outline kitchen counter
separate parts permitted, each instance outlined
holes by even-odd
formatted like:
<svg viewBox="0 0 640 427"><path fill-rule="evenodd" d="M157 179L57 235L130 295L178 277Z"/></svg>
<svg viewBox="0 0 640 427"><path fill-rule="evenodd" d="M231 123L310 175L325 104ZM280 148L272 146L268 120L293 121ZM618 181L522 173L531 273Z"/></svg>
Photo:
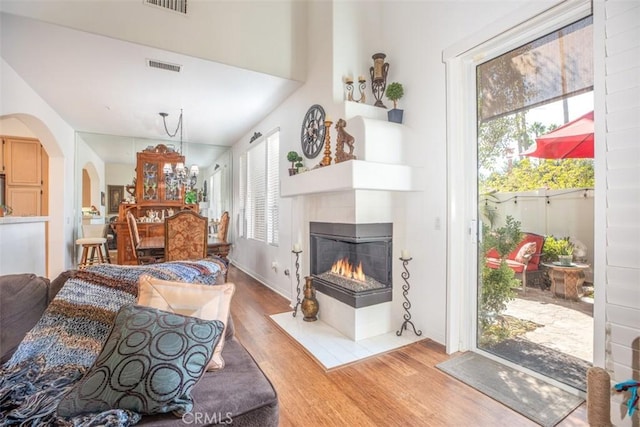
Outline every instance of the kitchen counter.
<svg viewBox="0 0 640 427"><path fill-rule="evenodd" d="M33 273L40 276L46 276L46 249L45 245L46 239L46 224L49 220L48 216L8 216L0 218L0 275L23 273Z"/></svg>

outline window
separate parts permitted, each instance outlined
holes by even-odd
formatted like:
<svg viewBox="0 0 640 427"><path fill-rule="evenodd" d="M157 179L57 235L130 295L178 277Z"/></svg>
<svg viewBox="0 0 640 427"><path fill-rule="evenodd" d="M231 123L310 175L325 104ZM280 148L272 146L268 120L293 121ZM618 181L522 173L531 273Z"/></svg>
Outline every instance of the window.
<svg viewBox="0 0 640 427"><path fill-rule="evenodd" d="M247 151L246 156L241 156L240 161L240 215L246 219L246 237L265 242L272 245L278 245L279 215L279 129L255 142L254 146Z"/></svg>

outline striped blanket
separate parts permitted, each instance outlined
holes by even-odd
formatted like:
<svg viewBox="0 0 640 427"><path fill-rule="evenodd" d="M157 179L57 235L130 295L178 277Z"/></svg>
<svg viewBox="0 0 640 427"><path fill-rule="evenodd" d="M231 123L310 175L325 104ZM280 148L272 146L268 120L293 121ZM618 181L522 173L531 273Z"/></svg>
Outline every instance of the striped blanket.
<svg viewBox="0 0 640 427"><path fill-rule="evenodd" d="M135 303L137 298L139 277L145 274L161 279L204 284L215 284L224 267L216 260L170 262L139 266L128 266L105 264L90 266L80 271L66 282L32 330L27 334L10 360L0 368L0 426L17 425L39 426L43 425L74 426L82 425L123 426L135 424L140 418L138 414L120 410L63 420L55 415L58 401L90 367L101 350L117 313L122 306Z"/></svg>

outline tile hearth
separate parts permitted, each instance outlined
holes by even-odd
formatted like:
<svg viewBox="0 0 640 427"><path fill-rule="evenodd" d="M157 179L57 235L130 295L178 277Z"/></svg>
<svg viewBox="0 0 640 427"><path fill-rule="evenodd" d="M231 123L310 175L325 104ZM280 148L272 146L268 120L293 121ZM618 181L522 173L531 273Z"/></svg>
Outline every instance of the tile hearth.
<svg viewBox="0 0 640 427"><path fill-rule="evenodd" d="M327 370L332 369L393 350L416 342L426 338L422 336L415 336L411 331L404 331L402 336L397 336L395 331L380 335L356 341L350 339L320 320L313 322L304 322L302 312L294 318L291 311L269 316L273 321L285 332L305 348L307 352Z"/></svg>

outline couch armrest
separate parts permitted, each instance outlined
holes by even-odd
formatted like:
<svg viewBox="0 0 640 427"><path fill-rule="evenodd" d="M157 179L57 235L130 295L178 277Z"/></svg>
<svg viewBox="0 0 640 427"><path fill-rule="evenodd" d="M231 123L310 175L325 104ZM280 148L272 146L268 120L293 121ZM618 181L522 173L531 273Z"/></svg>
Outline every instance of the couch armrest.
<svg viewBox="0 0 640 427"><path fill-rule="evenodd" d="M0 363L6 362L15 351L26 334L39 321L49 302L48 296L50 283L47 278L39 277L34 274L15 274L0 276Z"/></svg>

